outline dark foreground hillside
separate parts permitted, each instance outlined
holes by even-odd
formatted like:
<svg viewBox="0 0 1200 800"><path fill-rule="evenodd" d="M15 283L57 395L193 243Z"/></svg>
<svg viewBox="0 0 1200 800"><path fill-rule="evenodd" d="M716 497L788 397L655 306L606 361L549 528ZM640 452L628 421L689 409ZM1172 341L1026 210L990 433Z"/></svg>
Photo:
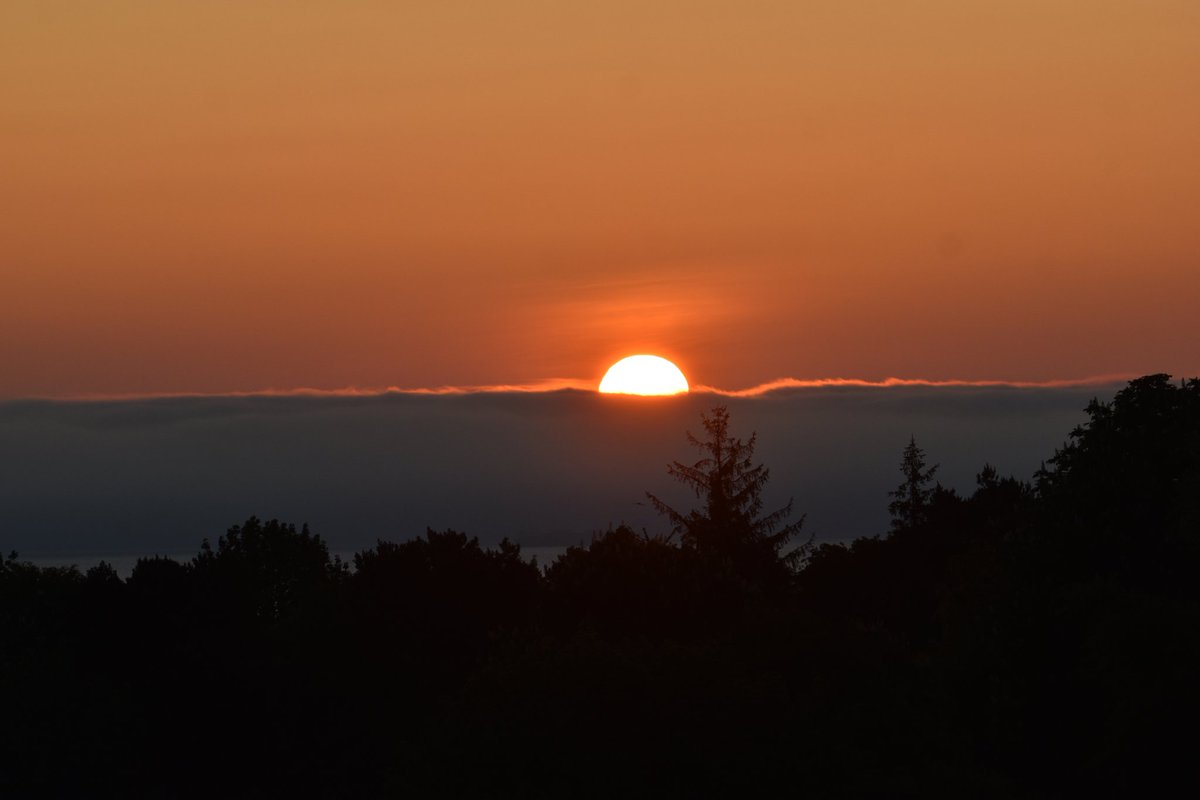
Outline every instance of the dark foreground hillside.
<svg viewBox="0 0 1200 800"><path fill-rule="evenodd" d="M983 466L970 497L940 488L916 443L906 451L889 534L850 545L788 550L799 519L766 514L756 500L766 476L748 459L754 448L707 416L699 463L674 463L671 473L698 489L696 510L664 508L679 535L663 541L617 527L541 569L524 562L515 545L489 550L451 530L400 543L382 542L343 565L308 530L251 518L185 563L146 558L125 581L104 564L86 571L37 568L11 555L0 568L1 795L6 796L260 797L527 796L868 795L1067 796L1148 793L1189 774L1200 688L1200 383L1149 375L1088 410L1089 419L1028 485Z"/></svg>

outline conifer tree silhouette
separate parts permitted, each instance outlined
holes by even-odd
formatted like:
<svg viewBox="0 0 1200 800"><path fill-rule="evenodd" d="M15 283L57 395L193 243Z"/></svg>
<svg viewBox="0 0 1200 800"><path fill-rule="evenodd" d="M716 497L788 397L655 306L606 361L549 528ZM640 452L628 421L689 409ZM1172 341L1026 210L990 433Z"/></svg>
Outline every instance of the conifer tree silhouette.
<svg viewBox="0 0 1200 800"><path fill-rule="evenodd" d="M892 518L891 527L893 531L912 529L918 527L926 521L930 502L935 490L929 485L938 468L936 464L926 469L925 451L916 444L914 435L904 449L900 469L904 476L904 481L888 495L895 499L888 505Z"/></svg>
<svg viewBox="0 0 1200 800"><path fill-rule="evenodd" d="M759 516L763 506L761 494L769 477L769 470L764 465L752 463L757 437L756 432L746 441L733 437L729 431L729 414L726 407L718 406L700 417L707 436L702 439L687 431L688 442L704 454L700 460L690 465L675 461L668 465L668 474L691 488L704 503L702 507L684 514L648 491L646 495L658 512L666 516L673 525L672 535L680 534L683 546L692 548L699 553L742 565L778 559L780 549L800 531L804 522L803 514L795 523L783 524L793 510L793 501L773 512ZM804 547L788 555L792 561L803 556Z"/></svg>

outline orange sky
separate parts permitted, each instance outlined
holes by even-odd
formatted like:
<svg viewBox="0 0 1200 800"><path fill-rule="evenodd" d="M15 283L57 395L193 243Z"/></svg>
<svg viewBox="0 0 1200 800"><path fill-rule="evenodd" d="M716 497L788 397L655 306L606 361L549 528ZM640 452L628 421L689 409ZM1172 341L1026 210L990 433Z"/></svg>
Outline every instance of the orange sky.
<svg viewBox="0 0 1200 800"><path fill-rule="evenodd" d="M734 389L784 377L1047 380L1154 371L1200 373L1200 5L1193 0L773 2L335 2L6 0L0 7L0 396L517 383L557 377L598 379L610 361L636 351L672 356L694 382Z"/></svg>

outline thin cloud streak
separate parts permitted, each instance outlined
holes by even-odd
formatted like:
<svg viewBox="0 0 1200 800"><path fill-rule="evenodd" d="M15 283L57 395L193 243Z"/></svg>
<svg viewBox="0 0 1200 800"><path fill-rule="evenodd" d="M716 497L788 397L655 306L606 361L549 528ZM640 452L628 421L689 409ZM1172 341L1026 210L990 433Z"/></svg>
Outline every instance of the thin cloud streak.
<svg viewBox="0 0 1200 800"><path fill-rule="evenodd" d="M1092 386L1103 386L1122 383L1134 377L1134 374L1116 374L1076 379L1061 379L1042 381L973 380L953 379L944 380L899 378L891 377L877 381L849 378L799 379L793 378L781 378L748 388L732 390L697 384L691 387L692 392L743 398L756 397L783 390L795 389L843 387L864 388L928 387L1027 388L1062 388Z"/></svg>
<svg viewBox="0 0 1200 800"><path fill-rule="evenodd" d="M280 397L338 398L343 397L376 397L388 395L407 395L430 396L506 393L515 394L549 393L565 390L596 391L595 382L579 379L548 379L532 383L401 388L394 386L381 388L361 387L347 387L332 389L301 387L290 389L269 388L256 390L206 393L202 392L97 393L92 393L59 397L4 398L8 400L17 399L29 399L59 402L112 402L133 400Z"/></svg>
<svg viewBox="0 0 1200 800"><path fill-rule="evenodd" d="M9 400L28 399L62 402L94 402L166 399L268 397L376 397L388 395L453 396L479 394L529 394L552 393L566 390L597 392L597 383L591 380L571 378L554 378L528 383L425 387L347 387L335 389L322 389L306 387L210 393L194 392L133 393L123 394L85 394L65 397L5 398ZM1062 388L1117 385L1138 376L1132 373L1069 379L1057 379L1041 381L934 379L889 377L881 380L850 378L823 378L813 379L781 378L743 389L725 389L703 384L691 384L690 393L739 398L752 398L794 389L845 388L873 388L882 389L906 387L951 388Z"/></svg>

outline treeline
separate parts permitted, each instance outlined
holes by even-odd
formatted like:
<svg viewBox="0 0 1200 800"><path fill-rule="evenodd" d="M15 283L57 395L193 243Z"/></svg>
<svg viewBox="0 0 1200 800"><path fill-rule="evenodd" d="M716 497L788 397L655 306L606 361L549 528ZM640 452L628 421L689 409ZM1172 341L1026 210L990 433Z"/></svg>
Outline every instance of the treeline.
<svg viewBox="0 0 1200 800"><path fill-rule="evenodd" d="M143 558L125 580L104 563L88 570L37 568L13 555L0 562L0 795L9 796L288 797L495 796L755 796L778 791L807 796L1108 796L1159 791L1191 771L1200 659L1200 383L1153 375L1133 381L1109 402L1092 402L1087 420L1028 483L983 467L969 496L942 487L915 440L903 452L890 532L846 546L810 546L788 508L764 514L759 494L769 474L752 460L754 441L734 438L724 408L705 416L696 463L674 462L668 471L696 491L697 508L679 511L652 497L674 530L662 538L617 527L539 569L507 541L494 550L452 530L401 543L381 542L344 564L308 529L250 518L185 562Z"/></svg>

